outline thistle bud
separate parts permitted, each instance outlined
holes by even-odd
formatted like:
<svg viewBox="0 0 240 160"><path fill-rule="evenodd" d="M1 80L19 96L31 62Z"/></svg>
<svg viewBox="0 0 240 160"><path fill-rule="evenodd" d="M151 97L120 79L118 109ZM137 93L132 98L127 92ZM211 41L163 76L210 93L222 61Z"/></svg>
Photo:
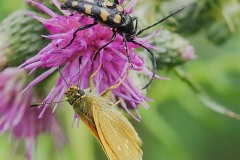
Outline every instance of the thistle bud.
<svg viewBox="0 0 240 160"><path fill-rule="evenodd" d="M164 51L162 52L154 52L157 62L158 68L170 68L177 65L180 65L186 62L195 58L196 58L196 55L193 47L190 43L190 42L185 39L177 34L175 33L173 33L167 30L162 30L159 34L159 35L151 39L153 45L158 47L159 46Z"/></svg>
<svg viewBox="0 0 240 160"><path fill-rule="evenodd" d="M1 22L0 23L0 70L2 70L7 67L11 66L12 67L17 66L24 62L27 59L40 50L46 43L46 39L45 39L40 36L44 33L46 34L46 30L44 28L42 24L27 15L30 11L22 10L18 10L7 17Z"/></svg>

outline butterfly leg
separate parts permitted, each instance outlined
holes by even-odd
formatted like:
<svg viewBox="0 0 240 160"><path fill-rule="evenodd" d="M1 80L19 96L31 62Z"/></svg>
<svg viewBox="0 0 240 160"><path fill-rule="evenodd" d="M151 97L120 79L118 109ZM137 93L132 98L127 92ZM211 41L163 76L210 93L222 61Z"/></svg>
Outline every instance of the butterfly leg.
<svg viewBox="0 0 240 160"><path fill-rule="evenodd" d="M95 87L94 82L94 77L101 68L102 64L100 62L100 64L96 71L91 75L89 79L89 83L90 91L94 90Z"/></svg>
<svg viewBox="0 0 240 160"><path fill-rule="evenodd" d="M110 91L119 87L125 79L127 77L128 73L128 71L121 80L116 84L106 89L102 92L101 93L101 94L99 95L104 96Z"/></svg>
<svg viewBox="0 0 240 160"><path fill-rule="evenodd" d="M121 99L120 99L111 106L113 107L117 105L123 101L122 97Z"/></svg>

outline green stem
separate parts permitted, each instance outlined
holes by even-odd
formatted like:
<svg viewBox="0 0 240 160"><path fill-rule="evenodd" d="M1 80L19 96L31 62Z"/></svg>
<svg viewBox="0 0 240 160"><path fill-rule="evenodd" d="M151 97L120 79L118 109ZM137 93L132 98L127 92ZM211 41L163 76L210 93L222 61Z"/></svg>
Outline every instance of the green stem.
<svg viewBox="0 0 240 160"><path fill-rule="evenodd" d="M192 77L179 67L175 67L174 70L177 76L190 86L197 95L203 104L212 110L218 113L226 116L231 118L240 119L240 114L238 114L230 110L223 106L222 106L213 100L208 96L206 92L196 81L192 79Z"/></svg>

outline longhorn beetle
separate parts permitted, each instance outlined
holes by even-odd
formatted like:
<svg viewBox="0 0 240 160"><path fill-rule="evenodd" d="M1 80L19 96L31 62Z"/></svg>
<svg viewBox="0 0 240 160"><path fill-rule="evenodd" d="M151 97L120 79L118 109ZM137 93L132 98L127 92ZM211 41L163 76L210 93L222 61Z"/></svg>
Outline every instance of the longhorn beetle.
<svg viewBox="0 0 240 160"><path fill-rule="evenodd" d="M153 67L153 73L151 78L145 87L141 88L143 89L147 88L152 81L155 76L156 72L156 60L151 50L134 40L134 38L142 33L147 30L155 26L164 21L170 17L184 9L185 7L181 8L169 15L157 22L141 30L137 31L138 27L138 21L137 17L132 17L131 15L124 13L124 8L119 4L118 0L114 0L114 2L111 2L103 0L67 0L61 4L61 9L64 10L70 9L70 10L79 12L91 17L94 18L94 22L92 24L88 24L80 27L73 33L73 37L69 43L62 49L64 49L70 46L76 37L78 32L85 29L92 27L97 24L100 23L105 25L112 29L112 35L111 40L99 48L94 54L93 58L93 62L95 61L97 56L101 50L111 43L116 39L116 33L120 34L123 38L124 43L127 57L129 63L132 64L131 57L130 59L129 53L128 46L127 42L131 42L140 46L146 49L151 56Z"/></svg>

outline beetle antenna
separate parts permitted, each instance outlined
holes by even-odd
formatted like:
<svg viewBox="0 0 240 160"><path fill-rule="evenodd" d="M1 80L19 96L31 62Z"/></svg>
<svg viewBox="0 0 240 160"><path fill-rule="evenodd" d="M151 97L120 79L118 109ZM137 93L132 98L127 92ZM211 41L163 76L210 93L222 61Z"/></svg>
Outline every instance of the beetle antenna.
<svg viewBox="0 0 240 160"><path fill-rule="evenodd" d="M145 28L138 31L136 35L137 36L141 34L145 31L153 27L166 20L179 12L183 10L186 6L184 6L182 7L169 15L165 17L159 21Z"/></svg>

